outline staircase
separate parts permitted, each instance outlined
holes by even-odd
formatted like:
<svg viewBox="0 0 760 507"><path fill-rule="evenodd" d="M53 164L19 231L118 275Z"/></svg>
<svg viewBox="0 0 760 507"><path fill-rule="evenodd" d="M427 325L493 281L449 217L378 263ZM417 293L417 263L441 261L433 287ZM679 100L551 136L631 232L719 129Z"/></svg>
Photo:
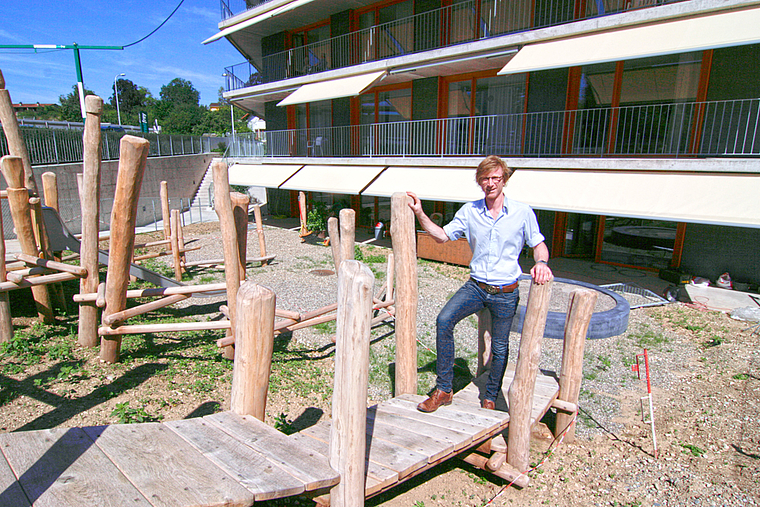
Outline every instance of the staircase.
<svg viewBox="0 0 760 507"><path fill-rule="evenodd" d="M193 198L191 205L192 209L197 209L204 207L209 209L213 209L213 173L210 164Z"/></svg>

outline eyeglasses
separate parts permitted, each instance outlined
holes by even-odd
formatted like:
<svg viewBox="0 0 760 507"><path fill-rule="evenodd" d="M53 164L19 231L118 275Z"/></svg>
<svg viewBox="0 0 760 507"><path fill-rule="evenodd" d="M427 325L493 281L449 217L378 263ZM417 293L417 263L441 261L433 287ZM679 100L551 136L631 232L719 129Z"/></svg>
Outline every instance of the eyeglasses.
<svg viewBox="0 0 760 507"><path fill-rule="evenodd" d="M501 183L503 181L503 177L499 176L493 176L491 177L483 177L479 179L479 183L481 184L485 184L489 182L489 181L495 184Z"/></svg>

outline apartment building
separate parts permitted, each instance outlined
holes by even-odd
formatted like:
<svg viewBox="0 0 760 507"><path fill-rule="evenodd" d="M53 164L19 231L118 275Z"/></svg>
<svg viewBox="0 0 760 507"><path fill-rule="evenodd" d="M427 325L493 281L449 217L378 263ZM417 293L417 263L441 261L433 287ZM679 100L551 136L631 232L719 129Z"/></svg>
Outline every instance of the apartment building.
<svg viewBox="0 0 760 507"><path fill-rule="evenodd" d="M227 37L246 61L226 68L226 100L267 120L265 135L238 135L232 148L231 182L268 187L271 204L295 212L296 191L308 191L312 202L346 202L356 209L362 227L389 220L389 197L393 192L411 190L423 197L426 210L448 221L463 202L481 197L472 172L484 155L499 154L516 170L506 189L507 195L535 208L553 256L584 257L601 262L646 269L675 268L714 279L727 270L735 280L760 284L760 2L735 0L383 0L270 0L261 2L221 0L222 16L218 32L205 43Z"/></svg>

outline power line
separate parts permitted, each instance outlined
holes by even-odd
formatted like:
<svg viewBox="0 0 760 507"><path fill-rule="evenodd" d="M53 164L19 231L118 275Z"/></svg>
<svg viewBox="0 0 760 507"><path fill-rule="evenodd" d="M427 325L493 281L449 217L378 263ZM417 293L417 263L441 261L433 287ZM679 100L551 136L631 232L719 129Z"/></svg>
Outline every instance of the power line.
<svg viewBox="0 0 760 507"><path fill-rule="evenodd" d="M145 40L156 32L168 21L184 2L184 0L180 0L179 4L175 8L169 15L161 24L148 34L140 39L134 42L127 44L121 47L126 48L135 45Z"/></svg>

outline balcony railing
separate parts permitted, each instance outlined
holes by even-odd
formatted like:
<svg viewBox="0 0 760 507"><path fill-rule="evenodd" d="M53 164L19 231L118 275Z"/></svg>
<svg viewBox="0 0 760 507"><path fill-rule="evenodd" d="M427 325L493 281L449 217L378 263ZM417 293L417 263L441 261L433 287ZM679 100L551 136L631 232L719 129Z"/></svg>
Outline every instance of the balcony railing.
<svg viewBox="0 0 760 507"><path fill-rule="evenodd" d="M227 68L226 72L235 78L227 80L227 92L262 82L270 82L389 58L406 54L427 51L452 45L537 28L557 25L586 18L608 15L630 9L677 2L682 0L609 0L586 3L586 12L575 19L572 4L559 0L551 0L534 5L532 1L469 0L324 40L264 56L261 72L248 62Z"/></svg>
<svg viewBox="0 0 760 507"><path fill-rule="evenodd" d="M247 134L239 134L228 152L228 156L283 157L430 156L482 156L491 154L514 157L561 157L574 156L597 157L653 156L666 157L703 157L760 156L760 98L754 99L666 104L470 117L275 131L267 131L261 140Z"/></svg>
<svg viewBox="0 0 760 507"><path fill-rule="evenodd" d="M37 165L81 162L83 150L83 130L73 129L20 128L21 133L28 150L32 165ZM165 156L208 153L211 149L211 138L185 135L176 135L130 132L129 135L142 137L150 141L149 156ZM120 140L126 133L103 131L102 135L101 154L103 160L114 160L119 158L119 148ZM5 136L0 133L0 156L9 154Z"/></svg>

